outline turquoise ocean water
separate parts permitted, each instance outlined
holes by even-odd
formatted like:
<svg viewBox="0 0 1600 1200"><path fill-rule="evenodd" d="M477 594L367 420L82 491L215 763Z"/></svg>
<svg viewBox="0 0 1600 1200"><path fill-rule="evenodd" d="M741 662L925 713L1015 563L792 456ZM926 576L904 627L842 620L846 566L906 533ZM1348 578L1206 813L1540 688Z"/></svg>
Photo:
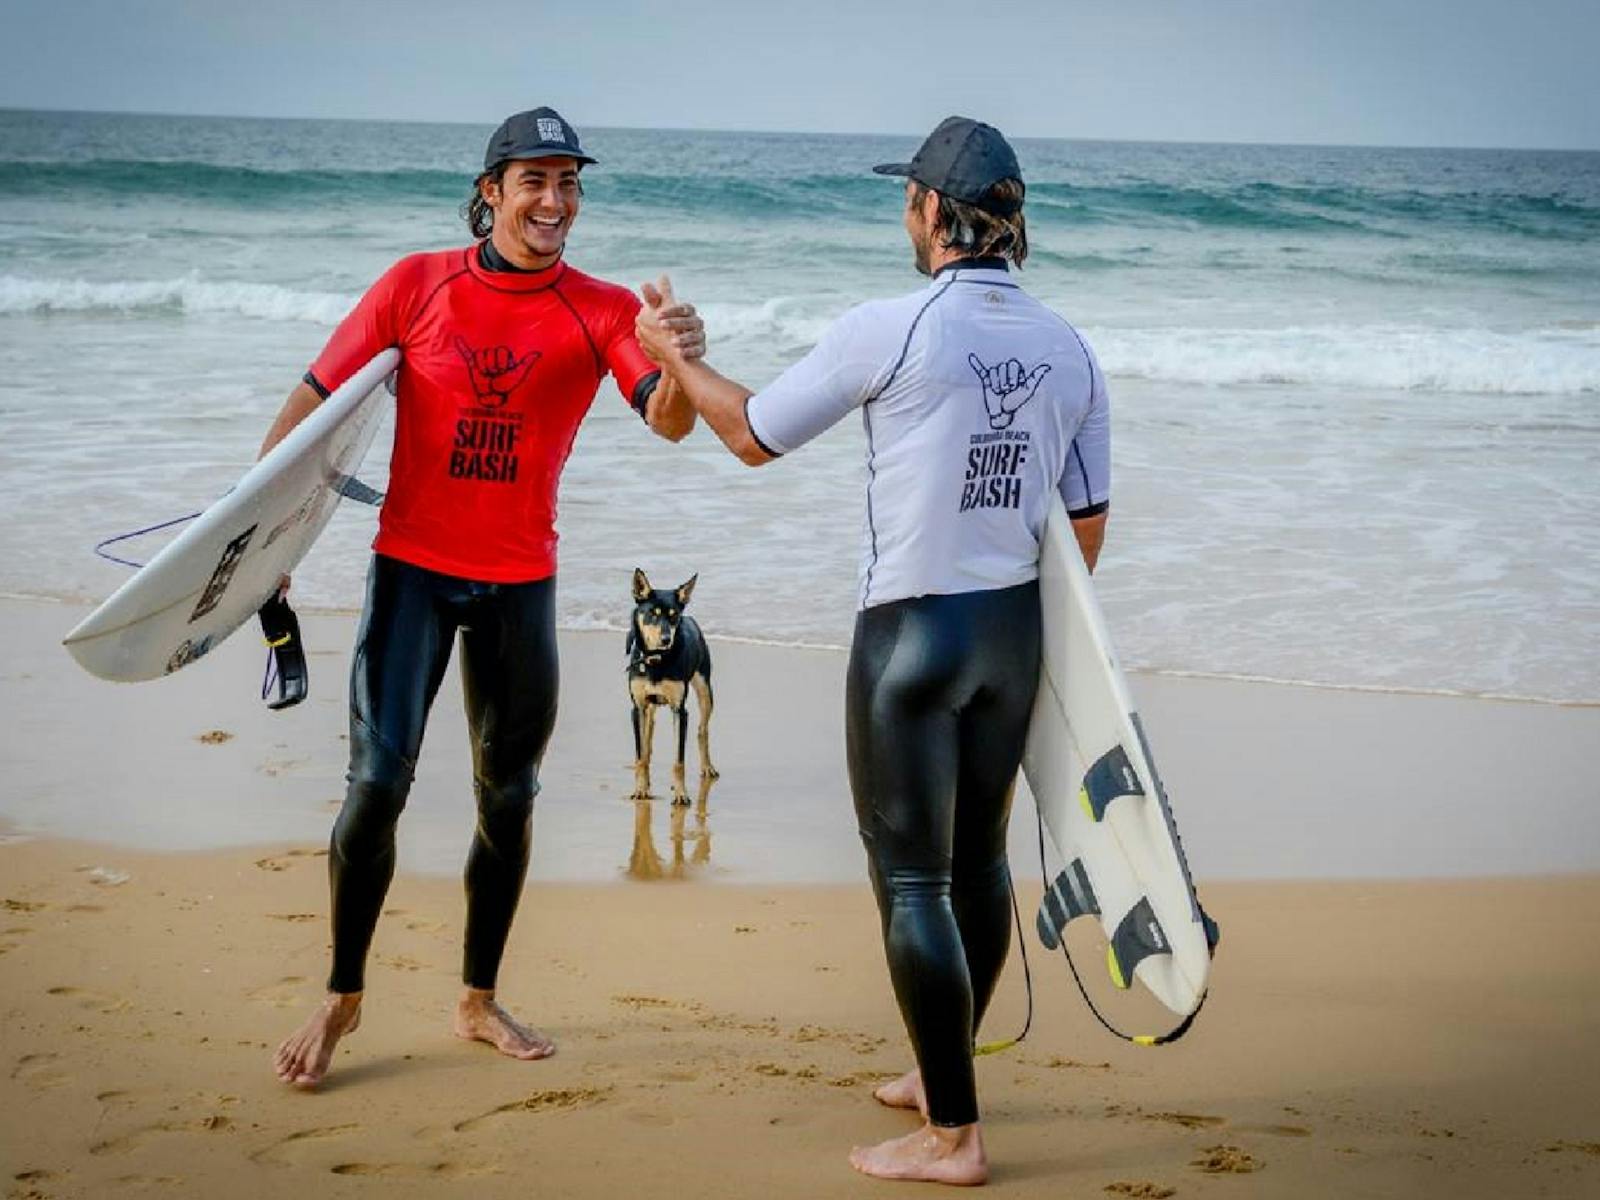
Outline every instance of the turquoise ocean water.
<svg viewBox="0 0 1600 1200"><path fill-rule="evenodd" d="M1600 153L1133 144L1023 140L1033 254L1021 281L1088 335L1112 380L1115 496L1099 584L1123 657L1135 667L1359 685L1600 701ZM279 403L360 291L400 254L465 242L459 214L489 129L474 126L0 112L0 503L0 591L99 599L125 576L89 553L98 538L202 507L245 469ZM568 256L581 269L631 286L667 270L708 319L713 363L756 387L771 379L852 302L918 288L899 221L900 190L867 168L912 152L916 138L584 129L597 157ZM561 622L575 628L620 626L633 565L671 583L700 572L695 608L713 634L842 645L851 625L863 475L860 425L848 421L794 458L756 473L737 466L704 430L678 448L652 439L607 383L580 437L561 492ZM296 577L302 603L357 607L374 516L347 505ZM381 487L388 458L380 443L364 473Z"/></svg>

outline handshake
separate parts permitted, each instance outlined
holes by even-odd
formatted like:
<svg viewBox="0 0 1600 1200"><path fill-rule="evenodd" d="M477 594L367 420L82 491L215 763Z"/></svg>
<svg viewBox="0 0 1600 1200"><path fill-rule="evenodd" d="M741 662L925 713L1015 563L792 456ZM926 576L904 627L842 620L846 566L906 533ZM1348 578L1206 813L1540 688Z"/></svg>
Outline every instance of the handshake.
<svg viewBox="0 0 1600 1200"><path fill-rule="evenodd" d="M668 370L703 357L706 351L704 324L692 304L679 300L674 296L670 279L663 274L656 282L642 284L640 291L644 303L636 319L636 336L641 346L650 358Z"/></svg>

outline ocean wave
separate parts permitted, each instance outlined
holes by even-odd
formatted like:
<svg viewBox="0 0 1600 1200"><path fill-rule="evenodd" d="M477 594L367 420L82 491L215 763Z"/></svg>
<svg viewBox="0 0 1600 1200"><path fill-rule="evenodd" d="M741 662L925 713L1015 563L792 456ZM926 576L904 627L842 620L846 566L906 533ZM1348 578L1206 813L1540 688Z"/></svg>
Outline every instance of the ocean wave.
<svg viewBox="0 0 1600 1200"><path fill-rule="evenodd" d="M297 290L269 284L206 281L195 277L145 281L61 279L45 279L0 275L0 315L106 311L119 313L230 314L275 321L303 321L327 325L336 324L352 307L357 297L336 293Z"/></svg>
<svg viewBox="0 0 1600 1200"><path fill-rule="evenodd" d="M1405 187L1236 179L1180 181L1125 176L1107 180L1037 179L1028 186L1029 214L1040 224L1171 226L1403 238L1424 237L1444 227L1557 241L1588 240L1600 235L1600 198L1585 190L1520 190L1477 186ZM300 201L381 203L460 201L470 184L471 172L421 167L382 169L267 169L190 160L188 159L0 160L0 196L43 197L92 194L202 199L248 207L275 207ZM876 222L900 204L900 190L862 170L775 173L745 164L738 171L605 170L589 186L591 203L631 210L665 211L730 220L826 215L845 221Z"/></svg>
<svg viewBox="0 0 1600 1200"><path fill-rule="evenodd" d="M0 161L0 196L46 197L64 194L113 194L124 201L130 196L182 197L257 205L313 199L345 198L362 201L464 199L472 180L471 174L416 168L385 170L264 169L181 160L94 159L87 161Z"/></svg>
<svg viewBox="0 0 1600 1200"><path fill-rule="evenodd" d="M1509 334L1484 330L1376 325L1368 326L1261 329L1106 329L1088 333L1104 368L1110 376L1213 385L1262 383L1362 387L1389 390L1520 395L1600 392L1600 337L1593 331L1550 329Z"/></svg>

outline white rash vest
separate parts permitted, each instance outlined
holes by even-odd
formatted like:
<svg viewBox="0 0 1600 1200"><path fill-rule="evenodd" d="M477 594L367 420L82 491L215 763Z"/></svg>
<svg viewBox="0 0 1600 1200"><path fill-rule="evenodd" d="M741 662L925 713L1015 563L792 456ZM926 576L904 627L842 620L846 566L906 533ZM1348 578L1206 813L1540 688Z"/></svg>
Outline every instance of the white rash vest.
<svg viewBox="0 0 1600 1200"><path fill-rule="evenodd" d="M919 595L960 593L1010 587L1037 578L1040 540L1052 490L1059 490L1070 515L1083 518L1104 511L1109 497L1109 401L1102 372L1085 341L1070 325L1018 287L998 259L952 263L916 294L858 305L835 322L807 355L747 402L747 418L754 438L772 454L792 452L859 407L867 435L868 475L859 600L860 609Z"/></svg>

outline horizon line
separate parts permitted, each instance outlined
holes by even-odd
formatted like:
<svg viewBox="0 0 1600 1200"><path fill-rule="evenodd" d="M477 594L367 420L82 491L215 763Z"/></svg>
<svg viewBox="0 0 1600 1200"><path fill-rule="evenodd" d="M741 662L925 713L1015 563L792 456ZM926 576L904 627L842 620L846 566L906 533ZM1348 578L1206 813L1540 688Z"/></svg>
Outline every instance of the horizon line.
<svg viewBox="0 0 1600 1200"><path fill-rule="evenodd" d="M1008 136L1017 142L1042 141L1161 146L1249 146L1267 148L1320 149L1496 151L1511 153L1600 154L1600 146L1508 146L1464 143L1434 144L1391 142L1259 141L1244 139L1181 139L1017 134ZM68 115L169 118L205 120L329 122L356 124L384 124L492 127L492 121L438 120L337 116L271 115L248 113L214 113L87 108L40 108L0 104L0 112ZM620 132L696 133L771 136L921 138L925 133L893 131L725 128L709 126L671 125L654 126L590 124L587 129Z"/></svg>

